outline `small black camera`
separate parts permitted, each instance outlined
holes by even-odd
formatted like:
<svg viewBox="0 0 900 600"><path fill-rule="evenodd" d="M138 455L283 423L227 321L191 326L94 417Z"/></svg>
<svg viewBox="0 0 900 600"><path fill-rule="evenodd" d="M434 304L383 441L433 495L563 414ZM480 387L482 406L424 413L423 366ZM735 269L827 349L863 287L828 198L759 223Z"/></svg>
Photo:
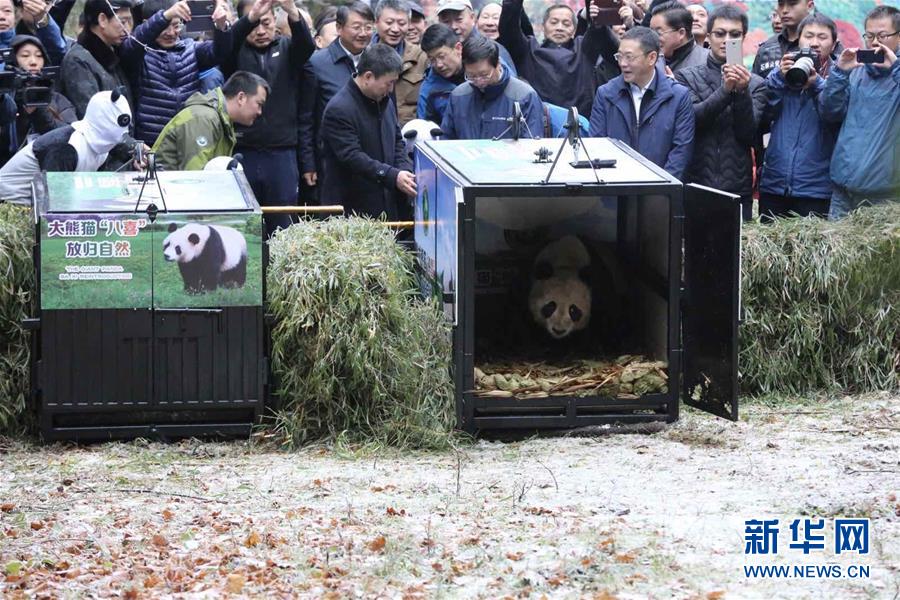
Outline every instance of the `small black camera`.
<svg viewBox="0 0 900 600"><path fill-rule="evenodd" d="M790 87L799 89L803 87L807 82L810 76L821 68L818 52L811 48L803 48L791 55L794 61L793 66L788 70L785 76L785 81Z"/></svg>

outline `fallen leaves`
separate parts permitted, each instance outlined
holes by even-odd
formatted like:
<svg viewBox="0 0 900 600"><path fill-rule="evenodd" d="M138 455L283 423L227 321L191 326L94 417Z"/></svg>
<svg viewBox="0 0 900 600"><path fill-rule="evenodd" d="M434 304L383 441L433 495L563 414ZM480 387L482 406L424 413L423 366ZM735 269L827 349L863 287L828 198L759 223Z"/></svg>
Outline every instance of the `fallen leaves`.
<svg viewBox="0 0 900 600"><path fill-rule="evenodd" d="M226 592L234 594L239 594L242 592L247 580L244 575L232 573L227 575L225 585Z"/></svg>
<svg viewBox="0 0 900 600"><path fill-rule="evenodd" d="M164 535L157 533L152 536L151 544L159 548L164 548L168 547L168 541Z"/></svg>
<svg viewBox="0 0 900 600"><path fill-rule="evenodd" d="M255 531L251 531L245 539L244 544L245 546L250 548L258 546L261 542L261 538L259 534Z"/></svg>
<svg viewBox="0 0 900 600"><path fill-rule="evenodd" d="M385 549L386 543L386 539L382 534L372 540L366 543L366 547L373 552L381 552Z"/></svg>

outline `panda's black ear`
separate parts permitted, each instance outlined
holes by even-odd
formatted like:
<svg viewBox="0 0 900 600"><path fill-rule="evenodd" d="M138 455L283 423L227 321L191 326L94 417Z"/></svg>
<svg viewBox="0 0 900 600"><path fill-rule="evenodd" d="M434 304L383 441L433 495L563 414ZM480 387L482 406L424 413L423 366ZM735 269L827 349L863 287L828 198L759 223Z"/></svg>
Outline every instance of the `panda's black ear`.
<svg viewBox="0 0 900 600"><path fill-rule="evenodd" d="M167 229L168 232L171 233L177 230L178 227L176 223L172 222L170 222Z"/></svg>
<svg viewBox="0 0 900 600"><path fill-rule="evenodd" d="M534 279L540 280L549 279L553 274L553 268L551 264L547 262L542 262L535 263L534 272Z"/></svg>
<svg viewBox="0 0 900 600"><path fill-rule="evenodd" d="M198 244L200 240L199 236L195 233L191 233L187 238L190 243L194 245Z"/></svg>
<svg viewBox="0 0 900 600"><path fill-rule="evenodd" d="M443 131L439 128L432 128L430 131L430 135L434 138L438 138L443 136L444 135Z"/></svg>
<svg viewBox="0 0 900 600"><path fill-rule="evenodd" d="M418 133L415 129L411 129L403 133L403 137L408 140L412 139L417 137L417 133Z"/></svg>

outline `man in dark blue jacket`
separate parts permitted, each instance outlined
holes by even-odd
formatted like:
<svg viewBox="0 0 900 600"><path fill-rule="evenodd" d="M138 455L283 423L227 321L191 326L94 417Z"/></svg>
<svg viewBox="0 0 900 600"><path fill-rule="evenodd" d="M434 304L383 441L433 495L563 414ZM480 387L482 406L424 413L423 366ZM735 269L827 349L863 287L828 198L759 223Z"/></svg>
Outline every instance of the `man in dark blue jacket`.
<svg viewBox="0 0 900 600"><path fill-rule="evenodd" d="M623 74L597 89L590 120L590 137L609 137L623 141L651 161L662 167L676 178L683 179L692 156L695 121L690 93L686 88L668 78L657 63L659 54L659 39L656 33L645 27L636 27L623 35L616 57Z"/></svg>
<svg viewBox="0 0 900 600"><path fill-rule="evenodd" d="M453 30L442 24L433 24L427 28L422 37L422 48L427 54L430 64L420 90L417 108L417 117L440 124L445 114L450 95L455 88L464 82L464 71L462 63L462 44Z"/></svg>
<svg viewBox="0 0 900 600"><path fill-rule="evenodd" d="M262 115L249 127L236 127L237 141L235 151L242 154L244 171L251 186L260 203L267 206L291 206L297 203L299 176L297 163L299 84L301 69L315 49L311 34L299 11L291 0L257 0L251 5L246 1L241 5L246 10L230 31L230 43L223 43L221 31L216 33L220 38L215 48L225 47L221 62L227 75L237 70L250 72L263 78L271 87L271 94L265 104ZM274 8L276 2L286 12L292 33L290 37L276 35ZM271 236L277 228L290 226L290 215L266 215L267 234Z"/></svg>
<svg viewBox="0 0 900 600"><path fill-rule="evenodd" d="M300 158L304 183L309 186L315 186L320 175L322 143L320 131L324 109L333 96L357 73L357 64L363 52L370 44L374 31L374 14L366 3L358 1L346 6L339 7L336 14L336 25L338 37L328 46L317 51L308 62L302 76L305 97L300 108Z"/></svg>
<svg viewBox="0 0 900 600"><path fill-rule="evenodd" d="M784 217L794 214L801 216L827 216L833 189L829 174L830 164L840 124L824 121L820 115L821 94L825 87L825 79L832 66L831 54L837 42L836 25L830 18L820 13L808 15L801 23L799 30L800 48L811 48L819 54L820 66L800 87L788 84L784 77L794 66L794 54L789 54L782 57L779 69L773 69L766 79L768 91L768 111L771 116L771 133L759 182L759 209L761 222L769 222L775 217Z"/></svg>
<svg viewBox="0 0 900 600"><path fill-rule="evenodd" d="M457 87L451 94L441 126L445 139L487 139L501 136L510 138L511 124L505 120L514 115L514 104L518 102L526 124L519 135L529 138L541 137L543 130L543 106L540 98L530 85L510 75L509 71L500 63L498 44L490 39L482 37L471 37L464 43L462 53L466 82Z"/></svg>
<svg viewBox="0 0 900 600"><path fill-rule="evenodd" d="M375 44L364 51L359 59L357 76L336 93L324 110L322 129L324 173L320 201L329 204L342 204L347 212L373 217L385 216L389 220L411 217L410 199L416 195L415 179L398 123L397 114L390 96L402 67L402 60L395 50L384 44Z"/></svg>

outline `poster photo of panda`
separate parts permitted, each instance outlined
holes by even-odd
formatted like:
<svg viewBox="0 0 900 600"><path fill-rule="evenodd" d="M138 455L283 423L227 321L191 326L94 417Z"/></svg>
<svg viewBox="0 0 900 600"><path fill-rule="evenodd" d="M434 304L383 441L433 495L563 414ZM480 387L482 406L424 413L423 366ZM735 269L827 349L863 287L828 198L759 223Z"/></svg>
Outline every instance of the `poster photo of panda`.
<svg viewBox="0 0 900 600"><path fill-rule="evenodd" d="M155 307L251 306L260 304L262 296L262 244L261 215L202 215L191 214L163 217L153 224L155 237L159 244L158 254L154 257Z"/></svg>

